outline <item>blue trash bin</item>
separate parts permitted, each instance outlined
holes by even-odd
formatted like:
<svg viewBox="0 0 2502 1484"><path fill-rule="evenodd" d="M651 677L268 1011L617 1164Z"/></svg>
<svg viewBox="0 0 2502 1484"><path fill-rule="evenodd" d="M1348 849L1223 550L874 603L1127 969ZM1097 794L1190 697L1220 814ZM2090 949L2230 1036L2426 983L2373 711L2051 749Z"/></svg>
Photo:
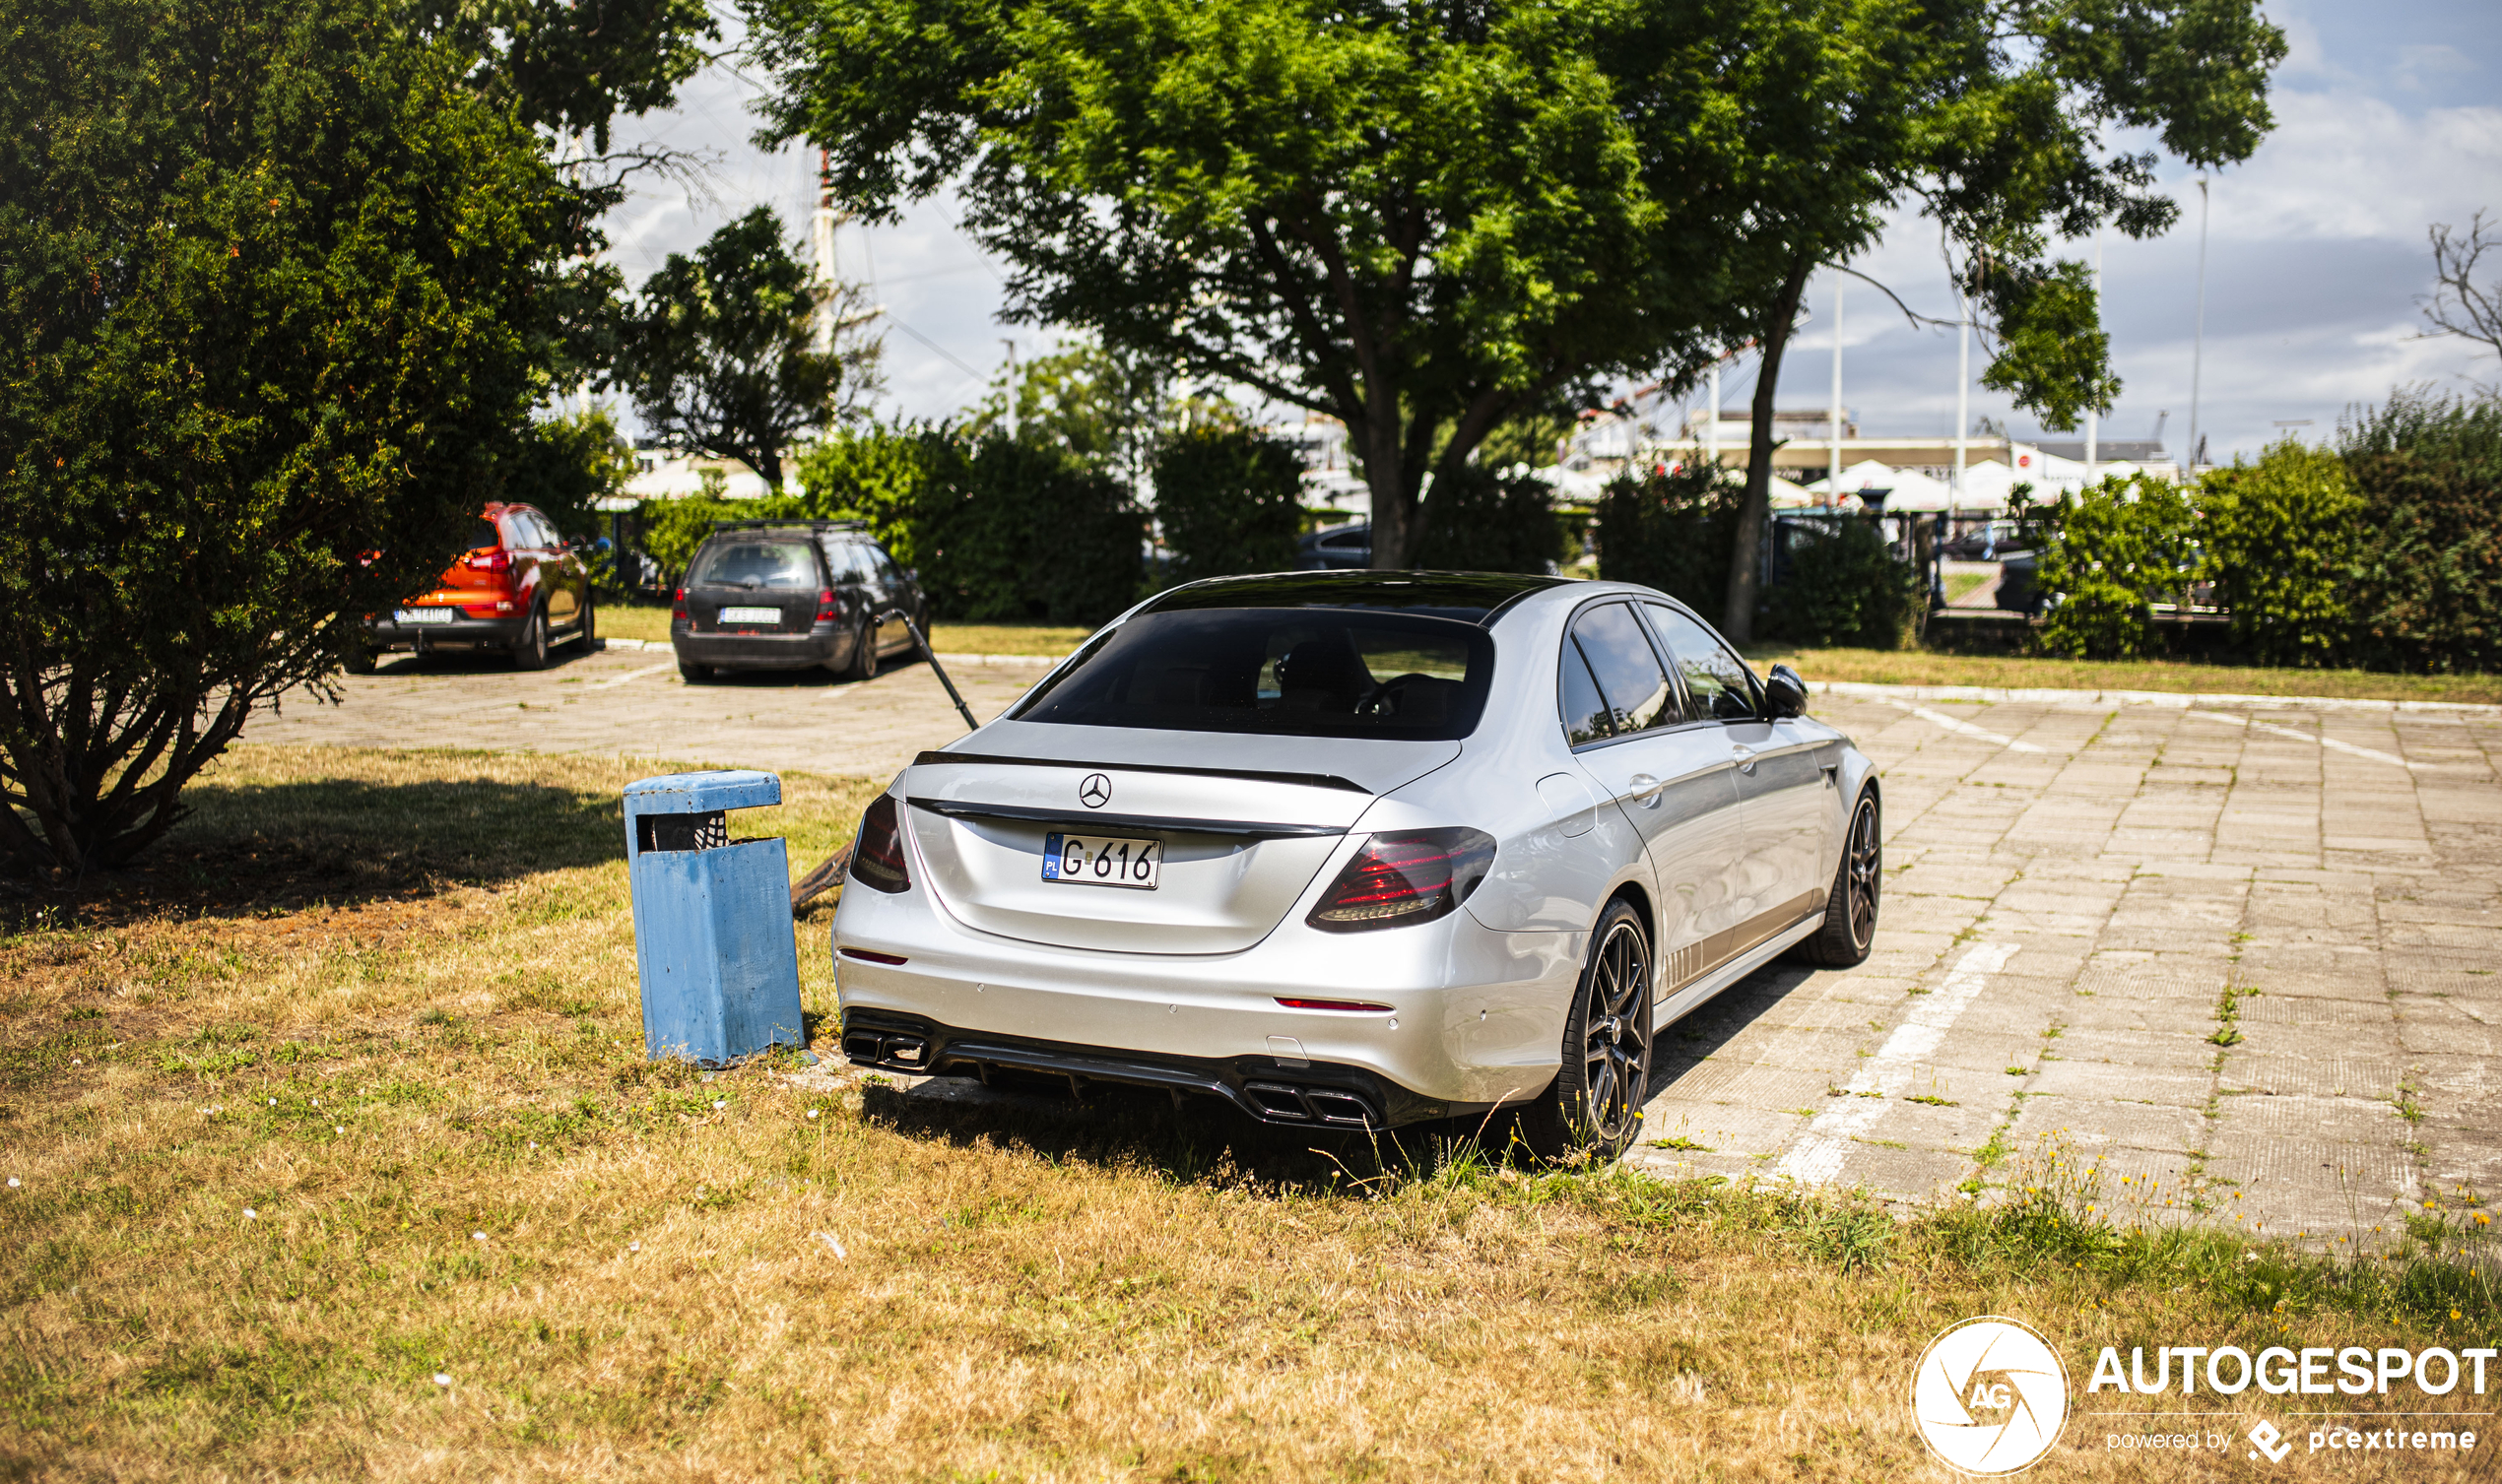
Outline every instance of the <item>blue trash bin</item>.
<svg viewBox="0 0 2502 1484"><path fill-rule="evenodd" d="M643 1020L649 1058L685 1057L706 1065L720 1065L779 1045L805 1045L785 846L781 838L729 842L725 811L780 804L779 778L761 771L722 770L660 776L628 784L624 801Z"/></svg>

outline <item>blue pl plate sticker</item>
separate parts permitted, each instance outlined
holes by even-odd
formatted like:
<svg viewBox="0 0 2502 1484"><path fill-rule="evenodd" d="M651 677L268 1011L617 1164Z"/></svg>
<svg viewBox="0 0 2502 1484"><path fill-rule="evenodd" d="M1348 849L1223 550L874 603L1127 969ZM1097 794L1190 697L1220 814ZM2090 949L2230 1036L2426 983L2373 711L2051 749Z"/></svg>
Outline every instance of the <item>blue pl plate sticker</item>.
<svg viewBox="0 0 2502 1484"><path fill-rule="evenodd" d="M1060 833L1048 833L1046 837L1046 851L1042 866L1042 877L1046 880L1058 879L1063 837Z"/></svg>

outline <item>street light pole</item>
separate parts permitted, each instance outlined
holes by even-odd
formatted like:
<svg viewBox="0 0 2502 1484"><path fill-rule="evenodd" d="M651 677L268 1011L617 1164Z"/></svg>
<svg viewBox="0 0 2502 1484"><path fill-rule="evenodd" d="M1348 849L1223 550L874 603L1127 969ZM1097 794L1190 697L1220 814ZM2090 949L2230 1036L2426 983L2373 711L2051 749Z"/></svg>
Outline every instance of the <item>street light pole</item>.
<svg viewBox="0 0 2502 1484"><path fill-rule="evenodd" d="M2095 482L2098 459L2098 412L2089 406L2087 410L2086 425L2084 482L2089 486ZM2103 254L2104 234L2099 225L2097 230L2093 285L2096 296L2097 321L2104 325L2108 345L2107 319L2102 316Z"/></svg>
<svg viewBox="0 0 2502 1484"><path fill-rule="evenodd" d="M1834 331L1831 372L1830 444L1827 505L1837 508L1841 497L1843 419L1842 393L1843 358L1843 272L1837 265L1835 269Z"/></svg>
<svg viewBox="0 0 2502 1484"><path fill-rule="evenodd" d="M2199 259L2192 391L2188 450L2184 463L2185 472L2194 478L2200 450L2200 421L2203 367L2203 336L2210 197L2207 177L2202 175L2197 179L2202 199L2202 217Z"/></svg>
<svg viewBox="0 0 2502 1484"><path fill-rule="evenodd" d="M1715 361L1709 373L1709 408L1706 419L1706 433L1708 456L1711 463L1717 465L1720 455L1720 438L1719 425L1722 395L1720 362Z"/></svg>
<svg viewBox="0 0 2502 1484"><path fill-rule="evenodd" d="M1970 381L1969 368L1970 335L1968 301L1958 284L1957 292L1958 375L1953 473L1950 505L1960 505L1964 498L1969 419L1968 399Z"/></svg>

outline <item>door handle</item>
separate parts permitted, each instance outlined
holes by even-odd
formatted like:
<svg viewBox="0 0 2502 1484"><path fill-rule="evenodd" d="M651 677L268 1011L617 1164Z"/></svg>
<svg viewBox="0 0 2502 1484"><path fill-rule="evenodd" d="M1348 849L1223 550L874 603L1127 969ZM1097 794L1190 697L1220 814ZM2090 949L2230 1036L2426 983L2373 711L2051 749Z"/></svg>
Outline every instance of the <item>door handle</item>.
<svg viewBox="0 0 2502 1484"><path fill-rule="evenodd" d="M1740 772L1751 776L1755 767L1755 755L1751 749L1742 744L1732 743L1732 752Z"/></svg>
<svg viewBox="0 0 2502 1484"><path fill-rule="evenodd" d="M1664 789L1660 780L1653 775L1637 772L1628 778L1628 790L1645 808L1656 808L1659 805Z"/></svg>

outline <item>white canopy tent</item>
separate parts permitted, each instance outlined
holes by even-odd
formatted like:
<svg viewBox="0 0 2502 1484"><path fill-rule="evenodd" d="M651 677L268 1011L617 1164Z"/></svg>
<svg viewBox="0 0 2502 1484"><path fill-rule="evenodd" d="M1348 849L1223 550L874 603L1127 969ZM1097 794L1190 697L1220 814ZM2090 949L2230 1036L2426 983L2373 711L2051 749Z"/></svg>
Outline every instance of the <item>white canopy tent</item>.
<svg viewBox="0 0 2502 1484"><path fill-rule="evenodd" d="M1865 460L1844 470L1839 485L1845 499L1863 490L1887 490L1882 507L1886 512L1942 510L1961 503L1952 501L1950 486L1916 470L1892 467L1876 460ZM1806 485L1804 491L1811 496L1825 493L1830 483L1828 478Z"/></svg>

